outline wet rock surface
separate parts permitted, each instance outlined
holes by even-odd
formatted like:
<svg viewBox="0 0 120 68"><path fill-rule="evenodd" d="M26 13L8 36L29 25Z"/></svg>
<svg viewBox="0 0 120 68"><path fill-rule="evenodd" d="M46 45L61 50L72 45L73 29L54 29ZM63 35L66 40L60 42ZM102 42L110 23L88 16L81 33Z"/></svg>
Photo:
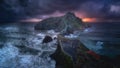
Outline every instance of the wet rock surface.
<svg viewBox="0 0 120 68"><path fill-rule="evenodd" d="M80 41L81 40L75 39L69 39L62 36L58 35L58 38L57 49L55 53L51 55L52 58L56 60L56 68L118 68L120 67L119 62L120 64L120 60L119 57L113 58L112 58L105 56L99 55L85 47Z"/></svg>
<svg viewBox="0 0 120 68"><path fill-rule="evenodd" d="M55 50L55 53L52 54L51 57L56 60L56 68L73 68L73 62L71 56L70 56L63 51L60 40L58 40L56 52Z"/></svg>
<svg viewBox="0 0 120 68"><path fill-rule="evenodd" d="M81 20L76 17L75 16L75 15L71 13L67 13L67 14L61 17L49 18L44 20L36 25L35 28L37 30L50 30L52 29L56 31L56 32L59 31L60 33L61 34L57 36L57 41L58 39L57 45L57 49L54 54L51 55L51 56L56 62L56 68L120 68L119 62L120 64L119 58L113 57L115 58L111 58L107 56L98 54L98 53L94 51L89 48L89 49L85 46L86 45L82 43L84 42L79 39L81 39L79 31L78 32L78 34L73 34L75 31L79 30L84 29L85 25L86 26L88 25L83 24ZM97 44L102 44L102 42L98 42ZM55 26L57 25L61 26L59 27ZM71 36L66 36L65 38L65 35L69 35ZM78 35L79 36L74 36L74 35ZM92 46L94 47L93 44ZM86 30L85 32L87 32ZM98 47L99 49L99 46Z"/></svg>
<svg viewBox="0 0 120 68"><path fill-rule="evenodd" d="M111 58L107 56L104 56L100 55L93 51L87 48L80 40L81 39L76 36L73 35L75 34L69 34L71 33L82 28L84 24L73 15L75 14L69 13L64 16L56 18L49 18L41 22L35 26L35 29L38 30L50 30L52 29L63 34L59 35L58 35L59 33L51 32L51 31L47 33L38 33L38 34L33 31L27 31L22 28L21 29L22 25L18 27L18 25L15 27L10 27L0 28L1 33L0 38L0 44L5 44L0 47L0 67L3 68L56 68L54 67L59 68L120 68L120 60L119 56L117 57ZM55 33L56 39L52 39L53 37L51 36L55 34L53 33ZM64 33L69 35L72 37L66 36L65 38ZM102 44L102 42L98 42L97 44ZM46 34L51 33L49 36ZM57 43L56 41L57 38ZM57 50L56 48L57 45ZM87 39L87 36L86 37Z"/></svg>
<svg viewBox="0 0 120 68"><path fill-rule="evenodd" d="M47 36L46 35L42 42L43 43L48 43L54 40L51 38L53 37Z"/></svg>

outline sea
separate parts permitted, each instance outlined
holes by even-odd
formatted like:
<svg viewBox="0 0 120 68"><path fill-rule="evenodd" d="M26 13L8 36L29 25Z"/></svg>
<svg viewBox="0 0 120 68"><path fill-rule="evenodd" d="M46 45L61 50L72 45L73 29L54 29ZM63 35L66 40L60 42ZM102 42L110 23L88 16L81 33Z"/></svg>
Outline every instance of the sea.
<svg viewBox="0 0 120 68"><path fill-rule="evenodd" d="M0 24L0 68L55 68L56 61L54 59L50 58L50 55L54 53L57 47L56 45L55 45L57 41L55 40L49 43L43 44L42 41L46 35L48 35L52 37L52 38L56 37L59 33L60 32L54 32L54 30L50 30L46 32L43 32L34 30L34 27L35 23L9 23L5 24ZM101 22L97 23L89 23L87 24L91 26L87 28L86 28L78 34L71 34L66 37L73 38L79 38L80 41L89 49L97 53L98 54L107 56L112 57L116 57L114 56L120 55L120 22ZM29 51L25 53L21 53L19 48L15 47L17 46L21 46L23 45L30 48L34 50L34 49L39 51L40 52L36 55L35 55L30 52Z"/></svg>
<svg viewBox="0 0 120 68"><path fill-rule="evenodd" d="M85 45L87 47L92 50L101 55L104 55L112 57L119 55L120 55L120 22L100 22L98 23L92 23L88 24L92 26L90 28L86 28L82 34L81 35L81 42L82 40Z"/></svg>

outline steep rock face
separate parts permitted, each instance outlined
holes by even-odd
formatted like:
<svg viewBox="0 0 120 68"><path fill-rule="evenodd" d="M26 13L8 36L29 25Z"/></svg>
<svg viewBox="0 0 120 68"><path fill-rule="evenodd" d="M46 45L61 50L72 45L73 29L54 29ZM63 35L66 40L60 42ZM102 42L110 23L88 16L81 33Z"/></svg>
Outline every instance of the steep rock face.
<svg viewBox="0 0 120 68"><path fill-rule="evenodd" d="M70 56L64 52L64 50L61 44L63 44L60 42L62 41L58 39L57 48L54 54L51 55L52 58L55 59L56 63L56 68L73 68L73 62L71 56Z"/></svg>
<svg viewBox="0 0 120 68"><path fill-rule="evenodd" d="M52 30L52 29L58 32L67 33L71 33L75 30L77 30L84 29L82 28L86 26L84 25L86 24L82 23L81 19L77 18L73 13L69 12L65 15L60 17L54 17L46 19L42 21L35 26L35 30Z"/></svg>
<svg viewBox="0 0 120 68"><path fill-rule="evenodd" d="M70 56L72 57L74 63L77 59L76 60L77 55L77 49L85 51L86 51L90 50L84 46L80 41L79 39L74 39L66 38L60 35L58 35L58 40L62 41L61 42L61 46L64 52Z"/></svg>
<svg viewBox="0 0 120 68"><path fill-rule="evenodd" d="M77 63L78 59L78 54L81 54L84 55L79 58L82 60L84 60L84 56L86 58L85 54L86 53L84 52L89 50L85 47L84 46L78 39L69 39L64 37L60 35L58 35L57 41L58 39L57 48L57 49L55 53L51 55L52 58L56 60L56 68L78 68L76 64L77 64ZM82 61L80 62L78 62L79 64L78 65L81 64L83 64ZM82 52L77 51L79 50Z"/></svg>
<svg viewBox="0 0 120 68"><path fill-rule="evenodd" d="M105 56L103 56L99 55L85 47L78 39L69 39L62 36L58 35L58 42L57 49L55 53L51 55L52 58L56 60L56 68L119 68L119 65L117 65L118 63L116 62L119 62L119 59L118 59L114 61L111 59ZM112 63L113 61L114 63Z"/></svg>

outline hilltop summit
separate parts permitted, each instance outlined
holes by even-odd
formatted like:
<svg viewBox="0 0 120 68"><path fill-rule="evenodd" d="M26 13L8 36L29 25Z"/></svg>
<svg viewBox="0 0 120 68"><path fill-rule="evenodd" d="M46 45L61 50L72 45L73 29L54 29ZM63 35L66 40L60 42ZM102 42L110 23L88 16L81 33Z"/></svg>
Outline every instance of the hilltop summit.
<svg viewBox="0 0 120 68"><path fill-rule="evenodd" d="M35 30L55 30L57 32L63 32L64 33L73 32L73 31L82 29L86 26L82 21L82 20L77 17L76 17L74 13L69 12L67 13L63 16L59 17L53 17L45 19L39 23L37 25L36 23Z"/></svg>

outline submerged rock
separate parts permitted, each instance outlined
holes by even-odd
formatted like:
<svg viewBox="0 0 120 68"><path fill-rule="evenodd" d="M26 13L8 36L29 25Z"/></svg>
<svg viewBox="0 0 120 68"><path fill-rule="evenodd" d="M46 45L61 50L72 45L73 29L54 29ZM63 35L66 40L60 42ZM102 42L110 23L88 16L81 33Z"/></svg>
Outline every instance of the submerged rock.
<svg viewBox="0 0 120 68"><path fill-rule="evenodd" d="M44 36L46 37L44 38L42 43L48 43L52 41L53 41L52 37L48 36Z"/></svg>
<svg viewBox="0 0 120 68"><path fill-rule="evenodd" d="M82 20L77 17L72 13L68 12L66 15L59 17L54 17L48 18L42 21L35 26L35 30L55 30L56 32L67 33L71 33L75 30L79 30L84 28L86 26L82 21Z"/></svg>

